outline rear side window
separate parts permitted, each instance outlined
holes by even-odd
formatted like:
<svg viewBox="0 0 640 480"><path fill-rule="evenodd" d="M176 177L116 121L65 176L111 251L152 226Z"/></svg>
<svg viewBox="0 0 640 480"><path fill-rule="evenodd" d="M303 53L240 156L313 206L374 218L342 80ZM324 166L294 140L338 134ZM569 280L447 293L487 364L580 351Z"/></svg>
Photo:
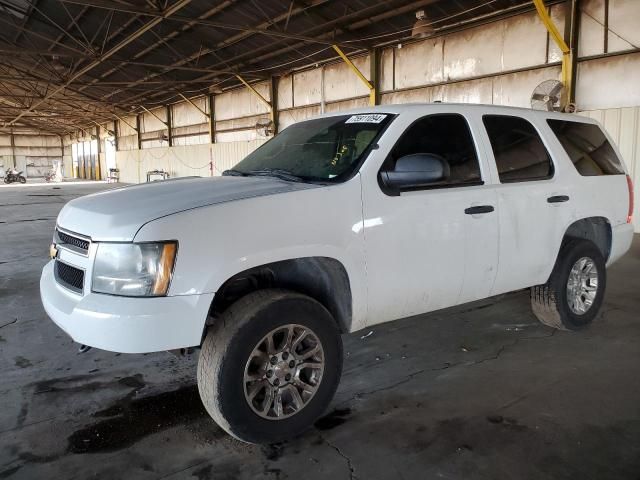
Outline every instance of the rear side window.
<svg viewBox="0 0 640 480"><path fill-rule="evenodd" d="M624 174L621 162L602 130L597 125L571 121L556 120L548 119L548 123L579 173L584 176L594 176Z"/></svg>
<svg viewBox="0 0 640 480"><path fill-rule="evenodd" d="M551 158L537 131L531 123L520 117L497 115L484 115L483 121L489 137L497 167L501 183L518 182L547 179L552 177L554 170Z"/></svg>

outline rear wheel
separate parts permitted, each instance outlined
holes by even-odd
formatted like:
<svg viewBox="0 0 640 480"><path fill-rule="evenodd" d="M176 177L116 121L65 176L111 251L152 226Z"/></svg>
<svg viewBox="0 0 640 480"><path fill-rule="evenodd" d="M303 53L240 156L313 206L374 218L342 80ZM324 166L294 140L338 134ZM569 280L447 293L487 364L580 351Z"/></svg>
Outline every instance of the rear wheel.
<svg viewBox="0 0 640 480"><path fill-rule="evenodd" d="M23 176L19 176L19 181L21 184L25 184L26 182L26 178Z"/></svg>
<svg viewBox="0 0 640 480"><path fill-rule="evenodd" d="M284 290L262 290L247 295L230 307L207 334L203 343L198 365L198 387L205 407L214 420L229 433L240 440L252 443L265 443L281 441L299 435L316 421L326 409L336 390L342 370L342 345L339 331L333 318L326 308L310 297Z"/></svg>
<svg viewBox="0 0 640 480"><path fill-rule="evenodd" d="M589 241L581 239L573 239L566 242L562 247L552 274L546 284L533 287L531 291L532 307L534 313L543 324L556 328L566 330L575 330L585 327L592 322L599 312L603 301L606 284L606 271L605 260L597 246Z"/></svg>

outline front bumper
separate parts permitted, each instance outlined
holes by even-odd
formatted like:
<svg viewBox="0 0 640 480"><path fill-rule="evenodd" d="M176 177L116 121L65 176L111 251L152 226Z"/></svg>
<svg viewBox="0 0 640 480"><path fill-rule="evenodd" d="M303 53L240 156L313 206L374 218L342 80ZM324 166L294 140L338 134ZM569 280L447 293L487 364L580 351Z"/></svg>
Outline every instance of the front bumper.
<svg viewBox="0 0 640 480"><path fill-rule="evenodd" d="M144 298L134 298L92 293L76 294L59 285L54 278L53 267L54 261L50 261L43 270L40 282L40 292L43 305L50 318L76 342L105 350L126 353L143 353L191 347L200 344L205 323L214 294L189 295L166 297Z"/></svg>

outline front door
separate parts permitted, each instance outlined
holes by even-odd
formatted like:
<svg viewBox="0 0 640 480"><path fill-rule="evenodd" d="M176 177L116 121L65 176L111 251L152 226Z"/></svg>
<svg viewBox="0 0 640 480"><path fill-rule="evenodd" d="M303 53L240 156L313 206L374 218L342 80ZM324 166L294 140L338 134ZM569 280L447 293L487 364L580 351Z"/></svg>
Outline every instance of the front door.
<svg viewBox="0 0 640 480"><path fill-rule="evenodd" d="M466 119L461 113L441 113L408 120L401 116L397 121L405 121L408 127L388 154L379 152L386 157L380 169L392 169L397 159L405 155L424 153L436 155L444 159L450 170L445 179L426 187L394 195L381 186L370 170L363 177L363 224L366 254L369 307L368 311L369 325L447 307L458 303L488 296L494 282L498 258L498 226L494 188L488 178L488 169L478 153L477 143Z"/></svg>

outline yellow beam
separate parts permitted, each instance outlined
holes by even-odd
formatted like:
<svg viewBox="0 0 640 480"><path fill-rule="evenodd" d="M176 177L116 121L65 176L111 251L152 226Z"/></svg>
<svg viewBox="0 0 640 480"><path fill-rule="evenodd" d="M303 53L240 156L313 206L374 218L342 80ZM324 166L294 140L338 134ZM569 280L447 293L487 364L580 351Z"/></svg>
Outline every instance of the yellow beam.
<svg viewBox="0 0 640 480"><path fill-rule="evenodd" d="M184 95L178 91L178 95L192 106L195 108L206 117L208 118L211 116L207 113L191 100Z"/></svg>
<svg viewBox="0 0 640 480"><path fill-rule="evenodd" d="M375 103L376 93L375 88L372 84L353 63L340 48L340 47L334 44L332 47L349 67L353 71L369 90L369 104L373 106Z"/></svg>
<svg viewBox="0 0 640 480"><path fill-rule="evenodd" d="M571 98L573 86L572 70L573 62L573 53L558 30L548 12L543 0L532 0L536 8L539 17L545 26L551 37L563 54L562 65L562 82L565 87L565 98L562 103L564 108L567 102L567 99Z"/></svg>
<svg viewBox="0 0 640 480"><path fill-rule="evenodd" d="M145 111L150 114L166 126L168 126L168 122L163 120L157 115L145 107L141 105L141 108Z"/></svg>
<svg viewBox="0 0 640 480"><path fill-rule="evenodd" d="M246 87L264 103L268 106L271 111L271 103L264 98L257 90L239 75L236 75L237 79L241 81Z"/></svg>
<svg viewBox="0 0 640 480"><path fill-rule="evenodd" d="M116 118L124 123L137 132L138 130L137 128L133 126L128 122L116 114L113 114L115 117Z"/></svg>

